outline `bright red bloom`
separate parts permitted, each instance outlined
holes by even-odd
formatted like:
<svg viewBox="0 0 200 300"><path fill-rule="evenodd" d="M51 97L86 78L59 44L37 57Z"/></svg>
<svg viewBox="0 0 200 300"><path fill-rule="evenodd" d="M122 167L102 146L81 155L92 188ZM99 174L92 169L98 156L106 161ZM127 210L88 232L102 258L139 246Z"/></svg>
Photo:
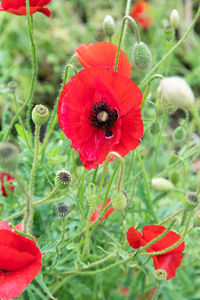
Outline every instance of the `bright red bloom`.
<svg viewBox="0 0 200 300"><path fill-rule="evenodd" d="M93 67L102 67L108 70L110 70L114 71L115 61L117 50L117 46L111 43L107 42L98 42L94 44L83 44L79 46L76 50L77 58L81 64L84 68ZM131 73L131 66L127 57L122 50L120 50L119 61L117 71L118 72L129 77L130 77Z"/></svg>
<svg viewBox="0 0 200 300"><path fill-rule="evenodd" d="M36 276L39 272L42 266L41 262L42 256L40 251L35 242L16 233L10 228L8 222L0 222L0 298L3 300L7 300L12 299L19 296L23 291L30 283ZM17 224L16 229L21 230L22 228L21 224Z"/></svg>
<svg viewBox="0 0 200 300"><path fill-rule="evenodd" d="M174 278L176 274L176 270L180 265L183 257L181 253L185 250L185 246L184 242L183 242L173 249L163 254L159 255L152 255L155 270L161 269L166 271L167 275L167 280ZM164 226L156 225L151 225L147 226L144 226L142 230L142 234L132 227L128 229L127 234L127 239L131 247L135 249L139 248L145 245L151 241L156 238L164 232L166 228ZM171 246L180 240L181 236L174 232L170 230L163 238L156 242L146 249L147 252L155 252L161 251Z"/></svg>
<svg viewBox="0 0 200 300"><path fill-rule="evenodd" d="M90 225L95 222L98 218L102 208L103 204L103 202L101 202L98 206L97 210L95 210L90 219L90 224L88 225ZM114 209L111 205L107 210L103 216L100 220L100 222L101 222L109 216L114 210ZM107 207L110 202L110 198L109 197L106 201L106 203L104 209Z"/></svg>
<svg viewBox="0 0 200 300"><path fill-rule="evenodd" d="M152 26L153 20L154 19L150 16L151 12L151 6L148 2L142 1L138 1L135 5L131 11L130 16L138 22L143 28L148 29Z"/></svg>
<svg viewBox="0 0 200 300"><path fill-rule="evenodd" d="M6 198L7 196L6 190L4 186L4 181L8 182L9 183L13 183L14 179L10 174L3 172L1 173L0 174L0 184L2 193ZM14 190L14 186L10 185L9 188L12 192Z"/></svg>
<svg viewBox="0 0 200 300"><path fill-rule="evenodd" d="M72 142L72 147L79 151L80 159L87 169L97 168L99 164L103 163L106 159L109 152L114 151L124 156L137 147L140 143L140 139L143 134L143 124L141 119L140 106L143 97L141 92L135 83L130 80L129 78L118 73L100 68L89 68L81 71L70 80L64 87L59 100L57 115L59 124L64 133Z"/></svg>
<svg viewBox="0 0 200 300"><path fill-rule="evenodd" d="M4 11L12 13L18 15L26 15L26 0L2 0L0 4L0 11ZM30 15L31 15L37 11L42 13L48 17L50 17L51 13L49 9L47 8L43 8L52 0L29 0L30 11Z"/></svg>

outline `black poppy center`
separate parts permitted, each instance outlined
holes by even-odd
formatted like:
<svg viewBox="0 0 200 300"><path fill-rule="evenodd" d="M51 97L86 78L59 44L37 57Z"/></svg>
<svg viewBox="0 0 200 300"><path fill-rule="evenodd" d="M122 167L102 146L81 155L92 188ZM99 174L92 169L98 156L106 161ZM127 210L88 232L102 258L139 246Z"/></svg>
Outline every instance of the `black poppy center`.
<svg viewBox="0 0 200 300"><path fill-rule="evenodd" d="M111 138L113 136L112 129L113 126L115 122L118 118L118 112L116 108L113 111L105 101L97 101L93 106L91 111L90 109L90 113L89 120L91 121L91 125L97 128L104 130L106 139L107 138Z"/></svg>

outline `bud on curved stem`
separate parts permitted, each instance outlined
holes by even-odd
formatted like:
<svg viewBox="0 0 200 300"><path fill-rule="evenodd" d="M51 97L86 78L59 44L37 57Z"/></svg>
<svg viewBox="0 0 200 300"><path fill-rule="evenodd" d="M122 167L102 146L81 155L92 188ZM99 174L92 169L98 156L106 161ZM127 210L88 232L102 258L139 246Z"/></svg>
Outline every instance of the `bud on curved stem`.
<svg viewBox="0 0 200 300"><path fill-rule="evenodd" d="M108 15L106 15L104 19L103 25L104 31L104 33L111 39L112 36L115 32L115 27L114 18L113 20L112 16Z"/></svg>

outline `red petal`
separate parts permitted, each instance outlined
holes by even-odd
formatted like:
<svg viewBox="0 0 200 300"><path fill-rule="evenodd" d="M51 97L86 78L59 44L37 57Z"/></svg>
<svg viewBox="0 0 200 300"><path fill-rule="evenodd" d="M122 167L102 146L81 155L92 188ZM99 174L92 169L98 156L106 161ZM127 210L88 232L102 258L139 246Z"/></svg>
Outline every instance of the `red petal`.
<svg viewBox="0 0 200 300"><path fill-rule="evenodd" d="M6 197L7 197L6 188L5 190L4 183L5 181L9 183L11 183L15 180L14 179L10 174L3 172L1 173L0 174L0 185L2 192L2 194ZM10 185L9 188L12 192L14 190L14 186Z"/></svg>
<svg viewBox="0 0 200 300"><path fill-rule="evenodd" d="M90 221L90 225L95 222L98 218L102 208L103 204L103 202L101 202L98 206L97 210L95 210L91 217ZM106 211L104 215L100 220L100 222L107 218L114 210L112 206L110 206L107 211ZM110 202L110 198L109 197L106 201L106 203L104 209L107 207Z"/></svg>
<svg viewBox="0 0 200 300"><path fill-rule="evenodd" d="M132 227L128 229L127 234L127 239L129 244L132 248L137 249L146 244L144 240L143 241L142 236L140 232L135 229L135 228Z"/></svg>
<svg viewBox="0 0 200 300"><path fill-rule="evenodd" d="M111 43L107 42L99 42L92 45L89 44L81 45L75 50L77 54L77 57L79 61L84 68L91 67L102 67L106 69L109 69L114 71L115 61L117 50L117 46ZM122 50L120 50L119 61L117 72L118 72L127 76L130 77L131 71L131 66L128 60L128 59Z"/></svg>
<svg viewBox="0 0 200 300"><path fill-rule="evenodd" d="M151 6L148 2L142 1L140 1L136 3L132 10L130 14L131 17L140 23L140 24L143 28L148 29L152 26L153 18L150 16Z"/></svg>

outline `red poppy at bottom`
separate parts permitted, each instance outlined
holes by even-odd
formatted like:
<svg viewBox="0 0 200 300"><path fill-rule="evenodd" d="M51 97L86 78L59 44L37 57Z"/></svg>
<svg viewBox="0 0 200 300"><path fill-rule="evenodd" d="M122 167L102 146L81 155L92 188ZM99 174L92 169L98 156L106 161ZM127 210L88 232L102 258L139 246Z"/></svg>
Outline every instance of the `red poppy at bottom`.
<svg viewBox="0 0 200 300"><path fill-rule="evenodd" d="M159 255L152 255L155 270L161 269L167 272L167 280L171 279L175 277L177 268L181 265L182 257L183 259L182 253L186 247L183 241L178 246L171 250L163 254ZM156 238L164 232L166 228L164 226L156 225L151 225L147 226L144 226L142 230L142 234L133 227L129 228L127 232L127 239L129 244L132 248L137 249L144 246L151 241ZM181 236L174 232L170 230L163 238L156 242L146 249L147 252L156 252L161 251L171 246L181 239Z"/></svg>
<svg viewBox="0 0 200 300"><path fill-rule="evenodd" d="M8 222L0 222L0 300L9 300L18 297L36 276L39 272L42 266L41 262L42 256L40 251L35 242L16 233L10 228ZM21 223L16 226L17 230L21 231L22 229Z"/></svg>
<svg viewBox="0 0 200 300"><path fill-rule="evenodd" d="M89 225L93 224L98 218L100 214L103 204L103 202L101 202L98 206L97 210L94 211L90 219L90 223ZM114 210L114 209L111 205L106 211L103 216L100 220L101 223L104 219L108 218L108 217ZM104 209L107 207L110 202L110 198L109 197L106 201L106 203Z"/></svg>
<svg viewBox="0 0 200 300"><path fill-rule="evenodd" d="M141 118L140 107L143 96L136 84L129 78L118 73L100 68L89 68L81 71L70 80L64 87L60 97L57 112L59 125L66 135L72 142L71 147L75 148L79 153L80 159L87 169L96 168L105 161L109 152L113 151L118 153L119 155L124 156L137 147L140 143L140 139L143 134L143 124Z"/></svg>
<svg viewBox="0 0 200 300"><path fill-rule="evenodd" d="M7 194L4 184L5 181L10 184L13 183L14 179L10 174L3 172L1 173L0 174L0 184L2 193L6 198L7 196ZM9 184L9 188L12 192L14 190L14 186L10 185Z"/></svg>

